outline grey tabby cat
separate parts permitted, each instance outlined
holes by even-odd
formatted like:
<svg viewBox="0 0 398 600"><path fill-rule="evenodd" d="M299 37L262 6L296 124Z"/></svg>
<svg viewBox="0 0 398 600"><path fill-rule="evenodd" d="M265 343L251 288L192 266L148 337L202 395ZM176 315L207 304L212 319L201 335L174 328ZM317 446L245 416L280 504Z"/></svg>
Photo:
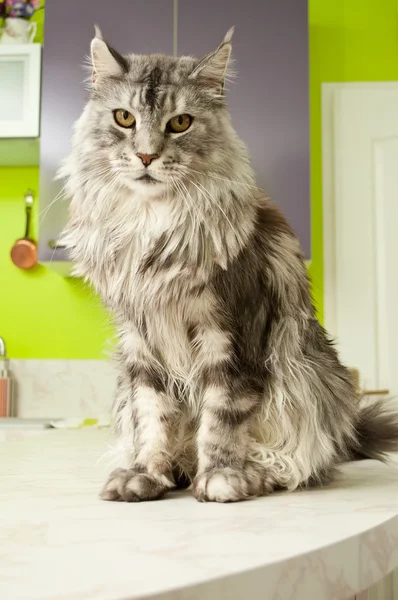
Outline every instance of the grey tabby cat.
<svg viewBox="0 0 398 600"><path fill-rule="evenodd" d="M121 56L103 40L98 29L91 46L92 66L91 94L75 129L72 153L61 170L71 202L70 219L64 238L76 263L75 273L90 281L116 319L120 339L118 352L120 373L114 410L121 466L111 474L100 496L106 500L142 501L158 499L184 480L192 483L193 495L200 501L230 502L329 480L337 464L360 456L382 459L389 450L398 450L398 420L378 403L362 408L351 379L314 314L305 267L297 239L279 211L256 186L247 150L232 127L223 89L231 50L232 29L216 50L203 58L129 55Z"/></svg>

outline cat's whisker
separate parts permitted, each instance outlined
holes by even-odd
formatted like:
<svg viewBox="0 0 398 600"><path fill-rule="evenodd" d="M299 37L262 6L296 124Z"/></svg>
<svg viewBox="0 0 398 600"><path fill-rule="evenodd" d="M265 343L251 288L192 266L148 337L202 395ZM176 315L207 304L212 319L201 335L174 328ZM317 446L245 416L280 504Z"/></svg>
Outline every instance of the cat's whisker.
<svg viewBox="0 0 398 600"><path fill-rule="evenodd" d="M60 190L53 200L41 211L37 215L34 220L34 223L40 227L42 226L47 215L52 206L59 201L63 201L68 199L67 187L65 183ZM77 179L77 183L80 185L84 183L84 181L93 175L99 178L105 174L108 169L104 168L100 170L93 169L85 175L81 177L81 180Z"/></svg>
<svg viewBox="0 0 398 600"><path fill-rule="evenodd" d="M193 214L190 206L188 198L185 196L183 188L180 185L181 182L173 182L174 187L178 195L183 201L187 208L190 216L191 222L191 227L190 240L194 239L195 232L196 226L195 228L195 223L197 223L197 215Z"/></svg>
<svg viewBox="0 0 398 600"><path fill-rule="evenodd" d="M189 180L191 184L192 184L201 192L203 196L209 200L223 215L230 226L234 234L235 234L236 228L231 222L227 215L219 203L211 195L201 184L196 183L191 180Z"/></svg>
<svg viewBox="0 0 398 600"><path fill-rule="evenodd" d="M230 184L243 186L249 189L255 189L263 193L263 189L260 187L253 184L228 178L213 174L208 171L204 172L196 170L186 165L182 165L183 171L201 175L202 178L206 178L218 180L223 181Z"/></svg>
<svg viewBox="0 0 398 600"><path fill-rule="evenodd" d="M201 224L204 224L207 232L211 232L211 228L208 224L205 218L204 214L200 215L199 210L187 187L183 181L180 181L179 184L183 186L187 194L187 198L190 198L192 204L195 209L197 216L197 225L199 229L202 241L203 247L204 249L206 246L206 242L205 233ZM194 232L191 233L194 235Z"/></svg>
<svg viewBox="0 0 398 600"><path fill-rule="evenodd" d="M117 181L118 173L112 173L109 179L108 178L108 183L110 187L110 191ZM68 232L68 225L66 225L61 232L58 237L59 243L64 243L64 236L66 236ZM104 168L101 172L103 176L106 172L110 176L109 169ZM57 248L54 247L50 260L52 262L54 258L55 252ZM98 173L95 169L91 169L90 173L95 174L98 178ZM98 185L93 191L100 188L102 185ZM86 180L86 176L82 179ZM103 181L101 183L103 186Z"/></svg>
<svg viewBox="0 0 398 600"><path fill-rule="evenodd" d="M179 186L183 189L183 191L186 195L187 201L191 206L193 211L194 211L196 223L196 226L200 226L200 223L205 220L204 219L203 215L201 215L195 200L190 193L190 192L187 187L183 181L179 181L181 182L178 182Z"/></svg>
<svg viewBox="0 0 398 600"><path fill-rule="evenodd" d="M178 180L174 183L180 190L183 197L187 204L191 214L192 214L191 207L194 212L194 216L192 219L194 225L199 225L200 217L198 209L194 201L189 193L189 191L183 182Z"/></svg>
<svg viewBox="0 0 398 600"><path fill-rule="evenodd" d="M50 204L46 206L43 210L38 213L34 220L34 224L39 226L40 227L41 227L48 212L55 203L66 199L66 196L64 186L52 201Z"/></svg>

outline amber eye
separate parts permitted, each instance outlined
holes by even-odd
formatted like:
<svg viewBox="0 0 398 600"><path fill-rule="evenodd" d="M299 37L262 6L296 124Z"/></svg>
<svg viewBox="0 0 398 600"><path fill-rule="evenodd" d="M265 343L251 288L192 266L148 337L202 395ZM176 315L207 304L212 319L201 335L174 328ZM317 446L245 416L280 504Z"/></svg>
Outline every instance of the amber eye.
<svg viewBox="0 0 398 600"><path fill-rule="evenodd" d="M117 124L122 127L126 128L130 128L134 125L135 121L135 117L128 111L123 109L118 109L113 112L114 118Z"/></svg>
<svg viewBox="0 0 398 600"><path fill-rule="evenodd" d="M190 126L192 122L192 117L188 114L181 114L183 115L178 115L174 117L168 122L167 127L170 132L175 133L180 133L186 131Z"/></svg>

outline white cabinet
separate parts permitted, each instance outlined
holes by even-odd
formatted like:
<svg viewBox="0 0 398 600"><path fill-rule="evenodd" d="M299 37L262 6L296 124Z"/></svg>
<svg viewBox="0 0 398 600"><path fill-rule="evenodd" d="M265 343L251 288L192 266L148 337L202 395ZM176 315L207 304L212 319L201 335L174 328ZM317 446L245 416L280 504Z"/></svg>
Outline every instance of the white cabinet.
<svg viewBox="0 0 398 600"><path fill-rule="evenodd" d="M41 64L41 44L4 45L0 45L0 138L34 138L39 136L40 116L40 86Z"/></svg>

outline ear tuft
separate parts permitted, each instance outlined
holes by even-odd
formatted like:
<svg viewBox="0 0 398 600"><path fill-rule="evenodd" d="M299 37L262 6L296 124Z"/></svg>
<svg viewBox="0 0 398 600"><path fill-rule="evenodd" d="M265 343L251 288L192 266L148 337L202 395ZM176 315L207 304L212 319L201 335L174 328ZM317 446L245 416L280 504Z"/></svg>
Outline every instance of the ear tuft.
<svg viewBox="0 0 398 600"><path fill-rule="evenodd" d="M224 87L224 83L227 76L228 67L232 48L231 41L234 31L234 26L227 33L221 43L215 51L207 55L201 59L189 77L201 80L211 88L215 88L220 91L222 91Z"/></svg>
<svg viewBox="0 0 398 600"><path fill-rule="evenodd" d="M232 26L228 31L224 37L223 41L222 41L221 45L227 43L231 43L233 35L234 35L235 27L236 26Z"/></svg>
<svg viewBox="0 0 398 600"><path fill-rule="evenodd" d="M102 77L109 76L119 76L129 71L129 64L126 58L121 55L104 41L101 31L97 25L95 27L95 36L91 43L92 80L96 84Z"/></svg>
<svg viewBox="0 0 398 600"><path fill-rule="evenodd" d="M99 40L103 40L103 36L100 28L96 23L94 26L95 33L95 37L101 39Z"/></svg>

